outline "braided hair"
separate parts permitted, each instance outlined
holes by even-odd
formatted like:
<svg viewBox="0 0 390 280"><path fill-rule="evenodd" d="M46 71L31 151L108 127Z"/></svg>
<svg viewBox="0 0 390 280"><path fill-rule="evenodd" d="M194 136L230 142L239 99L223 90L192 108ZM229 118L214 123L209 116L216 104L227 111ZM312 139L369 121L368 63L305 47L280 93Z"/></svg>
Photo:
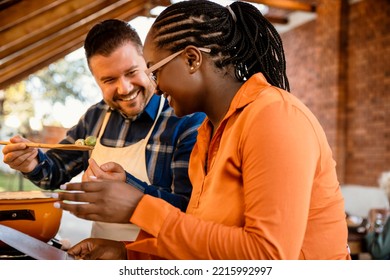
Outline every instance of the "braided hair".
<svg viewBox="0 0 390 280"><path fill-rule="evenodd" d="M89 31L87 35L84 43L84 47L87 60L89 62L90 58L96 54L106 56L108 56L119 47L123 45L128 42L131 42L135 47L140 55L142 55L142 42L138 34L132 26L128 22L117 19L109 19L98 23Z"/></svg>
<svg viewBox="0 0 390 280"><path fill-rule="evenodd" d="M236 1L227 7L205 0L181 1L168 7L158 16L152 27L155 43L158 48L165 48L173 52L179 51L190 45L209 48L211 49L210 55L218 69L230 64L235 66L236 77L241 81L245 81L255 73L261 72L272 85L289 91L289 84L286 73L286 63L281 38L274 27L261 13L257 8L248 3Z"/></svg>

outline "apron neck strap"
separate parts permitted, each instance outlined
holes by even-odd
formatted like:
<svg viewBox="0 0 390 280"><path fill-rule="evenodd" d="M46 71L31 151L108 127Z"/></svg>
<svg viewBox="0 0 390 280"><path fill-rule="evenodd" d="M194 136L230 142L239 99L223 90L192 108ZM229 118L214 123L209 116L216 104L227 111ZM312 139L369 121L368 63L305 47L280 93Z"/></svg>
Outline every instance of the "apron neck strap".
<svg viewBox="0 0 390 280"><path fill-rule="evenodd" d="M146 137L148 139L150 136L152 132L163 109L165 101L165 99L162 95L160 98L160 101L158 111L155 119L153 125L148 134ZM104 132L111 114L111 110L107 110L102 125L97 138L100 139L102 136Z"/></svg>

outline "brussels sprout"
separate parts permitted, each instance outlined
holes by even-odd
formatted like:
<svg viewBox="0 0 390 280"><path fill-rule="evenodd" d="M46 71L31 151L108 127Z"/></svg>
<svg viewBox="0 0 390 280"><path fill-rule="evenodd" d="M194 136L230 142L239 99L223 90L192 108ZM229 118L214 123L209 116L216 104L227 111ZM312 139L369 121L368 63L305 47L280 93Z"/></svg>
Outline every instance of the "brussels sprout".
<svg viewBox="0 0 390 280"><path fill-rule="evenodd" d="M75 145L81 145L81 146L85 145L85 143L84 139L79 139L75 141Z"/></svg>
<svg viewBox="0 0 390 280"><path fill-rule="evenodd" d="M96 140L97 140L95 136L88 136L85 140L85 142L84 140L85 145L90 146L95 146L96 142Z"/></svg>

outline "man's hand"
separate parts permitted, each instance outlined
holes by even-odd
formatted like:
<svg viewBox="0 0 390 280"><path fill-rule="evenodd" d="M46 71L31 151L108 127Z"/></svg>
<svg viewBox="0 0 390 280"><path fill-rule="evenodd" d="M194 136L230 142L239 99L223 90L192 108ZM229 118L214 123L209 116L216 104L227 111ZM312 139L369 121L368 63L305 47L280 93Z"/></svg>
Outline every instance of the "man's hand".
<svg viewBox="0 0 390 280"><path fill-rule="evenodd" d="M30 142L30 141L22 137L17 135L10 139L11 144L6 145L2 150L4 157L3 161L11 167L11 168L19 171L25 173L31 172L38 164L38 159L37 157L38 153L38 149L34 148L28 147L23 143Z"/></svg>
<svg viewBox="0 0 390 280"><path fill-rule="evenodd" d="M75 259L92 260L120 260L127 259L127 253L124 242L110 240L93 238L89 238L80 242L68 250L67 253L75 257Z"/></svg>
<svg viewBox="0 0 390 280"><path fill-rule="evenodd" d="M71 213L80 218L96 221L115 223L128 223L136 207L143 196L144 193L130 185L120 181L94 180L94 181L75 183L69 183L61 187L61 188L67 191L57 193L60 202L56 202L55 206L71 212Z"/></svg>
<svg viewBox="0 0 390 280"><path fill-rule="evenodd" d="M126 182L126 175L125 171L122 166L114 162L109 162L105 163L100 166L98 165L94 159L90 158L89 161L89 166L82 176L82 180L83 182L87 181L91 181L91 178L95 178L105 180L114 180Z"/></svg>

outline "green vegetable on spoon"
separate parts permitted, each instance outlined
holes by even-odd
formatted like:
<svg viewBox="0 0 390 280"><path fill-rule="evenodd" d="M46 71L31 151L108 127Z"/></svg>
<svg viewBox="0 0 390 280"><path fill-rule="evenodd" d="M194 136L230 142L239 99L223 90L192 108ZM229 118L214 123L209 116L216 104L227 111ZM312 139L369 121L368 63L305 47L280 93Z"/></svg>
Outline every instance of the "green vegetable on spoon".
<svg viewBox="0 0 390 280"><path fill-rule="evenodd" d="M95 146L96 144L97 139L96 138L95 136L88 136L84 141L85 145L90 146Z"/></svg>

